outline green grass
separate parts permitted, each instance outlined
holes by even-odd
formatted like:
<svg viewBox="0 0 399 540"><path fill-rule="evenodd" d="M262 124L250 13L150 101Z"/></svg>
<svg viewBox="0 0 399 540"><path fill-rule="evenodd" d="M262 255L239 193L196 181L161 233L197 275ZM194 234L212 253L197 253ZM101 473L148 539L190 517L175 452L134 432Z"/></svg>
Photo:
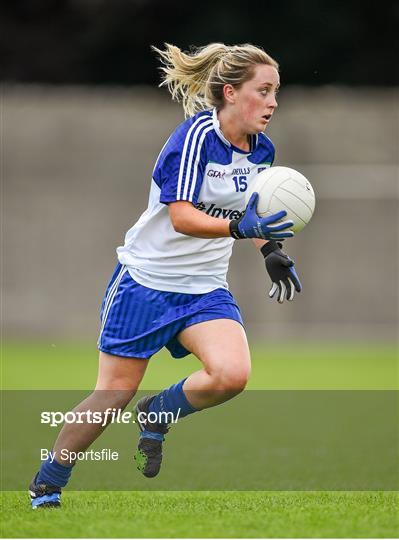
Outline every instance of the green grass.
<svg viewBox="0 0 399 540"><path fill-rule="evenodd" d="M335 537L392 538L399 534L397 509L398 495L393 493L323 492L132 492L65 492L63 510L31 511L27 504L27 494L19 492L8 492L6 496L6 504L3 509L2 524L2 537L91 537L111 537L115 538L140 537L238 537L322 538Z"/></svg>
<svg viewBox="0 0 399 540"><path fill-rule="evenodd" d="M344 390L386 390L398 388L398 358L396 345L321 344L317 345L273 345L251 347L253 369L248 389L266 390L270 389L325 390L339 389ZM55 343L9 343L2 346L2 388L11 390L46 389L58 390L91 389L96 381L98 353L94 345ZM141 386L142 390L162 388L171 384L199 368L200 363L193 355L177 360L170 357L169 353L162 351L152 358Z"/></svg>
<svg viewBox="0 0 399 540"><path fill-rule="evenodd" d="M399 536L398 512L398 495L392 492L272 492L268 491L212 492L167 492L163 491L109 492L75 492L66 490L63 495L63 509L50 511L31 511L26 492L4 492L2 496L2 537L92 537L267 537L320 538L337 537L390 538ZM397 351L394 345L329 345L266 346L252 347L253 371L249 389L393 390L397 389L398 381ZM95 346L54 343L9 343L2 347L2 388L11 390L46 389L67 390L92 388L96 378L97 356ZM181 360L171 360L167 353L159 353L151 362L142 385L142 389L162 388L178 380L198 368L199 362L191 356Z"/></svg>

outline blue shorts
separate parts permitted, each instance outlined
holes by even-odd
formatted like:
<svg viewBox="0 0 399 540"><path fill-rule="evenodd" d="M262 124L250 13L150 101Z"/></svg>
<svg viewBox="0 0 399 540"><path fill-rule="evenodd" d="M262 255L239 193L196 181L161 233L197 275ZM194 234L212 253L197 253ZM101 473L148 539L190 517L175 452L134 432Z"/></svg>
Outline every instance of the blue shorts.
<svg viewBox="0 0 399 540"><path fill-rule="evenodd" d="M101 307L101 328L98 344L99 350L111 354L124 357L149 358L165 346L174 358L181 358L191 353L177 341L177 335L186 328L194 324L215 319L231 319L243 324L239 308L234 298L228 290L221 288L202 294L190 294L161 291L142 286L131 277L126 267L118 264L107 288Z"/></svg>

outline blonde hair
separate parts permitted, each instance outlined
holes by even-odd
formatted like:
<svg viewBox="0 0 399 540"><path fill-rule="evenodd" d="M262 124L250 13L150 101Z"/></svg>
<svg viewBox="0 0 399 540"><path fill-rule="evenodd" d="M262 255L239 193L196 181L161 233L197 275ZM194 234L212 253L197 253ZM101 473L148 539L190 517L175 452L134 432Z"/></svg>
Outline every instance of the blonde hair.
<svg viewBox="0 0 399 540"><path fill-rule="evenodd" d="M214 107L220 108L224 105L223 88L228 83L237 88L253 76L254 67L259 64L266 64L278 69L278 63L262 49L251 44L228 46L222 43L212 43L204 47L196 48L190 53L184 53L176 46L166 43L163 51L155 47L151 47L159 54L162 64L163 79L159 86L167 86L174 100L182 102L186 117L192 116L202 110Z"/></svg>

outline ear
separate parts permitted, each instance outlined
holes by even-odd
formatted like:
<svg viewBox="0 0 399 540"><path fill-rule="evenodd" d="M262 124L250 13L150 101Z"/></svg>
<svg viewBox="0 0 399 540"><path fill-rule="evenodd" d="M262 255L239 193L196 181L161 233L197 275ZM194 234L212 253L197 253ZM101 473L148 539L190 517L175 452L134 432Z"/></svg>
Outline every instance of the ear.
<svg viewBox="0 0 399 540"><path fill-rule="evenodd" d="M232 104L236 103L235 102L236 94L235 88L230 84L225 84L223 88L223 93L225 102Z"/></svg>

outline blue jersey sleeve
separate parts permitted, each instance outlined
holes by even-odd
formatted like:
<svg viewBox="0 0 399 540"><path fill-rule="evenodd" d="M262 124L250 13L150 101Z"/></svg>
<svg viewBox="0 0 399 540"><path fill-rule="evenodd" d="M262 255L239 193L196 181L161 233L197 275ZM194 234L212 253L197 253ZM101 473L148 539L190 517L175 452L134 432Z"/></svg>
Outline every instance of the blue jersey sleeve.
<svg viewBox="0 0 399 540"><path fill-rule="evenodd" d="M170 137L161 152L153 172L153 178L161 190L160 201L165 204L181 200L197 203L207 160L206 135L212 128L212 121L208 113L203 113L188 120L179 126Z"/></svg>
<svg viewBox="0 0 399 540"><path fill-rule="evenodd" d="M248 160L259 165L258 172L264 169L273 165L275 158L275 148L272 142L264 133L260 133L258 142L257 146L255 150L248 158Z"/></svg>

